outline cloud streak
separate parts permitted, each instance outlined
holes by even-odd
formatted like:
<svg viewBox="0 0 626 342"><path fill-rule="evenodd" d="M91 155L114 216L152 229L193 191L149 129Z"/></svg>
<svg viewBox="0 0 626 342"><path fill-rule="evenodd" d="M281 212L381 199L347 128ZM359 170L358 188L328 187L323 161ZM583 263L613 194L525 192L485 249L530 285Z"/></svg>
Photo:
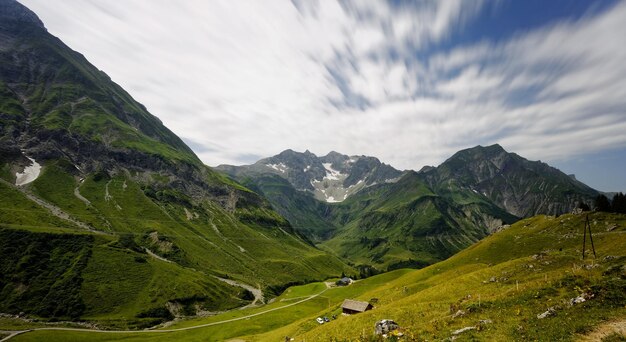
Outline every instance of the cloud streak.
<svg viewBox="0 0 626 342"><path fill-rule="evenodd" d="M374 155L397 167L418 169L425 164L437 164L457 150L479 144L501 143L504 147L532 159L560 160L626 145L626 51L621 33L626 32L626 4L622 2L600 14L555 23L517 34L506 40L485 40L435 50L474 20L486 4L478 1L427 1L416 4L394 4L378 1L209 1L144 1L24 0L42 19L49 30L110 75L178 135L192 142L196 152L207 164L240 163L254 156L269 156L288 148L313 151L321 155L333 149L344 153Z"/></svg>

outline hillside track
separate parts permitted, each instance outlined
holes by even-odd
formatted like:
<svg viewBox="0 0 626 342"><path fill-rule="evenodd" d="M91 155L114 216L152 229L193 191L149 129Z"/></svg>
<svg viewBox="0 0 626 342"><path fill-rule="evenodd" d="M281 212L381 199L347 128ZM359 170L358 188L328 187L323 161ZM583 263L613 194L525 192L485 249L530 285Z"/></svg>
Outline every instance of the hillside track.
<svg viewBox="0 0 626 342"><path fill-rule="evenodd" d="M0 340L0 342L8 341L18 335L34 331L42 331L46 330L51 331L69 331L80 332L97 333L120 334L151 333L170 333L198 329L208 327L251 318L297 305L313 299L321 295L329 289L328 286L327 288L318 293L296 302L275 308L270 309L260 312L240 317L214 322L201 324L188 327L171 329L151 330L101 330L81 328L43 327L17 331L0 331L0 333L8 333L10 335Z"/></svg>

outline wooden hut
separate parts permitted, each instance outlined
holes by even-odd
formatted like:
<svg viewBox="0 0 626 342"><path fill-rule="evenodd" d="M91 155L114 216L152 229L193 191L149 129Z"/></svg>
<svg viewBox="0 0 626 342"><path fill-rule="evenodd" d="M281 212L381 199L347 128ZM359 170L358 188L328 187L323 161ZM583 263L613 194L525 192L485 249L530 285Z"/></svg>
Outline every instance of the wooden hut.
<svg viewBox="0 0 626 342"><path fill-rule="evenodd" d="M363 312L372 309L373 307L370 303L366 302L358 301L349 299L345 299L341 306L343 314L349 315Z"/></svg>

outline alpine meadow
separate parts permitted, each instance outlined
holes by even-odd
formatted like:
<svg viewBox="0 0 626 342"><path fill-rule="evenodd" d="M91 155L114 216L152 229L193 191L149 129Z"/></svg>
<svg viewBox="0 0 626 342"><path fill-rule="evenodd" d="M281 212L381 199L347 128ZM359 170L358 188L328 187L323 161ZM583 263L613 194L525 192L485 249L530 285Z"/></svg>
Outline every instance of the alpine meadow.
<svg viewBox="0 0 626 342"><path fill-rule="evenodd" d="M626 87L626 50L621 32L626 32L625 1L386 1L150 1L0 0L0 341L626 341Z"/></svg>

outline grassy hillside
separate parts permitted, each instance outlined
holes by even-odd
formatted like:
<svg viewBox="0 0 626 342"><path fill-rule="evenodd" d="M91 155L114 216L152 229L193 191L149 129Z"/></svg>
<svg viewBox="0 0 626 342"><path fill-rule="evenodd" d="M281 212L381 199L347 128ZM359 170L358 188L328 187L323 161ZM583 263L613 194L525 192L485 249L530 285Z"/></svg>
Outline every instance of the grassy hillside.
<svg viewBox="0 0 626 342"><path fill-rule="evenodd" d="M289 284L325 279L352 270L336 258L316 249L290 232L291 228L285 220L273 211L241 200L238 206L229 211L210 200L199 202L175 190L159 190L139 184L131 173L95 173L83 179L72 174L73 165L64 160L47 162L37 180L21 191L6 181L0 181L0 226L3 232L0 236L3 252L10 253L2 261L25 260L16 264L3 264L0 304L0 312L16 314L22 312L35 317L58 319L79 319L96 321L106 326L142 326L172 317L165 306L170 301L181 307L181 315L194 315L201 311L217 311L245 304L249 293L216 280L214 276L232 278L265 290L267 296ZM61 293L71 299L59 309L44 303L60 296L54 292L60 286L68 290ZM23 191L43 200L56 210L68 215L73 221L64 220L47 208L32 201ZM33 280L29 275L39 269L45 276ZM68 284L54 280L56 275L65 275ZM158 183L159 174L143 174ZM89 231L72 222L79 222L93 230Z"/></svg>
<svg viewBox="0 0 626 342"><path fill-rule="evenodd" d="M379 298L379 306L374 310L361 315L344 318L302 334L308 340L325 340L329 338L356 338L365 331L368 337L376 320L384 318L394 319L405 328L406 335L421 339L443 339L451 336L451 332L467 326L478 327L461 336L467 339L492 340L568 340L578 334L587 332L601 322L626 316L626 258L624 254L626 243L626 217L599 213L590 216L598 256L595 260L588 249L586 261L581 259L583 215L565 215L557 218L540 216L521 221L507 229L485 239L445 261L421 270L409 273L373 291L362 294L361 298ZM574 305L570 304L571 299L584 294L594 297L586 302ZM544 319L536 317L553 307L554 314ZM465 313L454 317L459 309ZM492 323L479 323L490 319Z"/></svg>
<svg viewBox="0 0 626 342"><path fill-rule="evenodd" d="M148 327L165 320L173 318L166 308L166 303L171 302L181 306L181 310L188 315L195 315L196 307L211 311L232 308L248 302L242 298L246 295L242 289L229 286L213 278L196 271L185 269L177 265L157 260L139 251L124 248L119 238L89 234L76 234L0 228L1 269L0 284L2 291L0 310L5 313L20 313L35 317L57 320L74 320L85 319L117 327Z"/></svg>
<svg viewBox="0 0 626 342"><path fill-rule="evenodd" d="M513 222L516 218L477 196L458 197L453 199L436 194L414 173L409 173L396 183L373 186L363 190L341 203L331 206L328 215L339 228L332 238L320 245L358 264L375 266L380 269L408 267L423 267L448 257L484 237L504 222Z"/></svg>
<svg viewBox="0 0 626 342"><path fill-rule="evenodd" d="M565 215L557 218L540 216L524 220L477 243L447 260L420 270L398 270L359 281L350 286L324 290L324 284L311 284L289 289L272 304L260 308L233 312L213 317L177 323L172 328L185 327L241 317L279 307L314 294L320 295L305 302L245 319L191 330L167 333L123 334L105 334L82 332L38 331L17 336L16 341L44 339L51 341L98 340L147 340L214 341L235 338L248 341L277 341L291 335L297 341L363 341L372 340L374 323L381 319L393 319L401 325L407 340L446 340L457 330L473 326L456 336L462 340L535 340L539 341L574 340L603 324L626 319L626 254L626 215L590 214L597 256L581 260L583 215ZM344 297L376 302L373 310L353 316L341 316L322 326L315 322L316 317L338 314ZM572 304L572 299L581 296L587 299L583 302ZM551 312L544 318L538 318L545 312Z"/></svg>
<svg viewBox="0 0 626 342"><path fill-rule="evenodd" d="M106 326L142 326L177 315L190 315L227 309L246 303L249 293L220 281L214 277L228 278L265 290L268 296L289 285L336 276L352 269L337 258L314 247L296 235L287 221L271 208L266 200L243 186L205 166L188 146L104 73L47 31L36 15L16 1L0 0L3 10L0 14L0 196L0 244L3 248L0 312L14 314L24 313L36 318L94 320ZM16 175L31 163L30 157L43 167L36 181L23 186L15 187Z"/></svg>
<svg viewBox="0 0 626 342"><path fill-rule="evenodd" d="M336 228L335 224L323 215L329 211L329 204L316 200L312 194L296 190L287 180L277 175L266 174L262 174L253 178L247 177L241 179L242 183L248 187L263 195L281 215L285 217L298 232L315 242L319 242L328 239Z"/></svg>

